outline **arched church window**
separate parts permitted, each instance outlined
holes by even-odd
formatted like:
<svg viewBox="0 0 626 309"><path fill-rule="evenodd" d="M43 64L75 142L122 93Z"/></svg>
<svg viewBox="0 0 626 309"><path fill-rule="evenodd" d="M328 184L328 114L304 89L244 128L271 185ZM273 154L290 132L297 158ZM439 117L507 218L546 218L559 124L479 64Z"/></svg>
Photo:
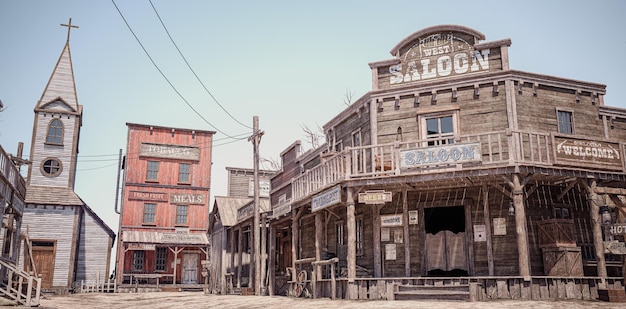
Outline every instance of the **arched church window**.
<svg viewBox="0 0 626 309"><path fill-rule="evenodd" d="M48 130L46 140L47 143L58 144L62 144L63 138L63 123L58 119L54 119L49 123L48 128Z"/></svg>
<svg viewBox="0 0 626 309"><path fill-rule="evenodd" d="M47 158L42 161L42 164L40 168L41 171L44 176L52 177L57 176L61 173L62 169L62 162L55 158Z"/></svg>

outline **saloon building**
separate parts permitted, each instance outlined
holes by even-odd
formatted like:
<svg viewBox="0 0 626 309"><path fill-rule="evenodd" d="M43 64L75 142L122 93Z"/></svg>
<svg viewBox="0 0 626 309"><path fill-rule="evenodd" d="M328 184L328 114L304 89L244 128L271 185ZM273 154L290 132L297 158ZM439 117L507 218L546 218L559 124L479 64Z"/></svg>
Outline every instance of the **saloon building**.
<svg viewBox="0 0 626 309"><path fill-rule="evenodd" d="M123 199L120 217L120 234L118 246L116 279L119 284L140 283L158 287L160 283L193 286L202 282L202 261L208 259L209 244L206 232L208 224L211 168L213 131L205 131L128 123L128 133L123 182Z"/></svg>
<svg viewBox="0 0 626 309"><path fill-rule="evenodd" d="M301 154L298 141L282 152L283 169L272 177L270 237L270 293L283 294L286 282L292 292L305 287L316 297L403 299L425 295L476 300L495 298L548 299L594 299L609 289L623 290L624 218L626 211L626 174L625 170L626 110L604 105L605 85L514 70L509 67L510 38L486 42L484 33L459 25L441 25L416 31L391 48L391 59L371 63L372 89L323 126L328 143L317 149Z"/></svg>

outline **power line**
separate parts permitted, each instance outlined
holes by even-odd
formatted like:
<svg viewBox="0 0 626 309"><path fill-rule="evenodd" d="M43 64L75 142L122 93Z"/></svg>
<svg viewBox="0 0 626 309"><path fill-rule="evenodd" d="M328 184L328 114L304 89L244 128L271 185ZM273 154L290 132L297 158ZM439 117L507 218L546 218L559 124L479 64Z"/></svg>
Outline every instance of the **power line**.
<svg viewBox="0 0 626 309"><path fill-rule="evenodd" d="M159 67L148 52L137 36L134 32L114 0L112 2L131 33L135 39L139 44L144 52L150 60L153 65L170 86L176 93L196 114L205 122L216 130L216 131L221 133L230 138L234 138L234 137L220 130L203 117L184 97L176 88Z"/></svg>
<svg viewBox="0 0 626 309"><path fill-rule="evenodd" d="M253 128L241 122L228 112L213 95L208 89L198 76L189 63L186 58L173 39L170 33L164 23L157 10L153 4L151 0L149 0L150 3L161 24L168 36L170 40L177 50L189 69L193 74L197 80L202 86L204 89L220 108L235 121L241 125L247 128L251 129Z"/></svg>

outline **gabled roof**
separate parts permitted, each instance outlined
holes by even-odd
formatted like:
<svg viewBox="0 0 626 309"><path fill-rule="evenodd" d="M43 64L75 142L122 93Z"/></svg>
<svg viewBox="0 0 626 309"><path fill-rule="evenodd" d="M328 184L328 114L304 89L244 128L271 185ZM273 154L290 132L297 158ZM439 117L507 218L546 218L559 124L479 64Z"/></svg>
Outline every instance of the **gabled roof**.
<svg viewBox="0 0 626 309"><path fill-rule="evenodd" d="M225 197L219 196L215 197L214 205L211 217L211 220L214 220L215 212L218 214L223 226L232 226L237 224L237 210L242 207L254 201L252 198Z"/></svg>
<svg viewBox="0 0 626 309"><path fill-rule="evenodd" d="M66 105L73 112L79 112L80 109L78 103L74 78L69 42L66 42L62 52L52 73L46 86L42 96L35 106L35 110L40 110L46 108L47 105L53 102L60 101Z"/></svg>

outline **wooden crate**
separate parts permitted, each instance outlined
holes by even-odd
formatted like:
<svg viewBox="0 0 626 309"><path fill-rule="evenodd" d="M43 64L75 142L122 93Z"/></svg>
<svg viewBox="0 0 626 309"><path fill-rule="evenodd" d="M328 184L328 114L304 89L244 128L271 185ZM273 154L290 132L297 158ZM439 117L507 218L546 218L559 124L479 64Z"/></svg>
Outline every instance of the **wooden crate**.
<svg viewBox="0 0 626 309"><path fill-rule="evenodd" d="M598 289L598 299L603 301L612 302L626 302L626 293L625 289Z"/></svg>
<svg viewBox="0 0 626 309"><path fill-rule="evenodd" d="M545 275L550 276L584 276L583 271L581 251L580 247L557 247L555 248L542 248L544 268Z"/></svg>

